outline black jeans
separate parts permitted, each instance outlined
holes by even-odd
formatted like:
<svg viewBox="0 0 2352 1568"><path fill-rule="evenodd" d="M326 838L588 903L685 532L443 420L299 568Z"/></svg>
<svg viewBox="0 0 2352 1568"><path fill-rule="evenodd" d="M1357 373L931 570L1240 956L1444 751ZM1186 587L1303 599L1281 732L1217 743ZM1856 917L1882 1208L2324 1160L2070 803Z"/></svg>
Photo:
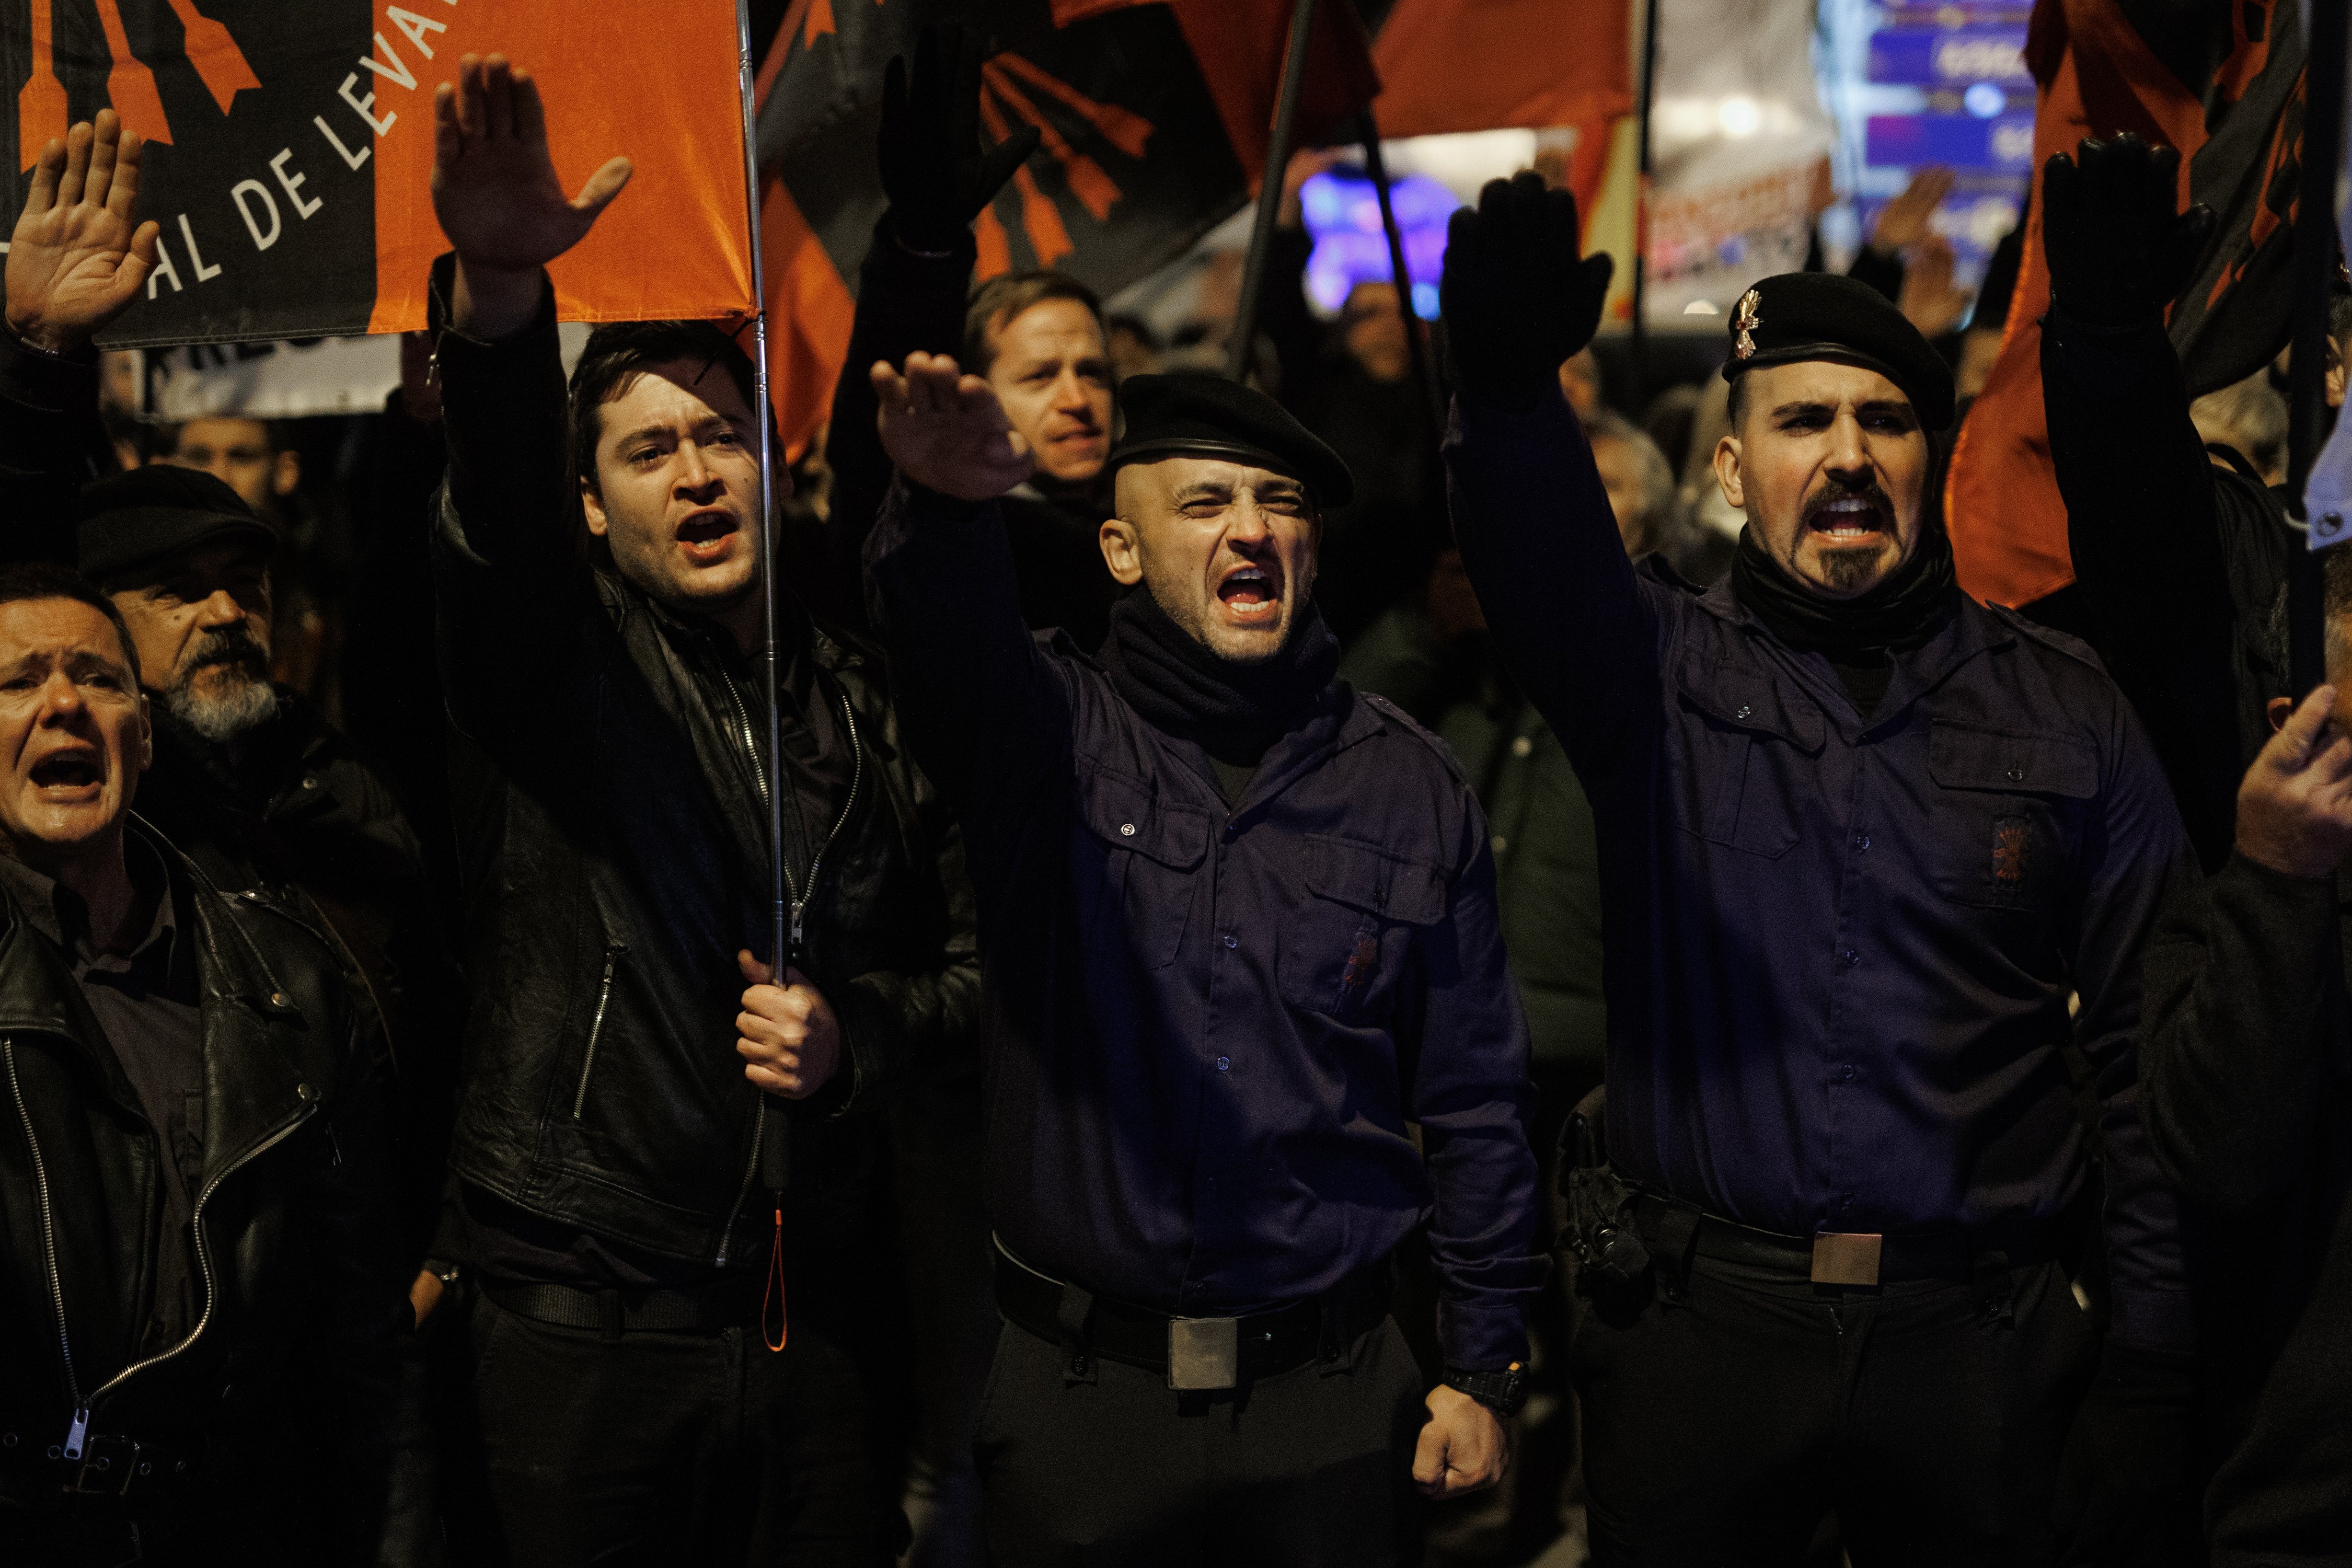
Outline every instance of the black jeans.
<svg viewBox="0 0 2352 1568"><path fill-rule="evenodd" d="M1834 1509L1853 1564L2033 1564L2052 1551L2050 1505L2063 1437L2096 1366L2097 1333L2057 1264L2036 1265L1983 1285L1927 1279L1866 1289L1820 1286L1744 1266L1698 1258L1681 1305L1662 1300L1654 1269L1642 1282L1591 1298L1572 1346L1572 1372L1581 1400L1591 1543L1596 1566L1798 1563L1823 1515Z"/></svg>
<svg viewBox="0 0 2352 1568"><path fill-rule="evenodd" d="M1393 1320L1383 1321L1328 1368L1313 1363L1228 1394L1171 1393L1162 1373L1090 1358L1087 1376L1069 1376L1058 1348L1010 1323L1002 1329L975 1442L990 1560L1000 1568L1216 1568L1249 1564L1372 1568L1418 1561L1419 1500L1409 1480L1413 1447L1426 1415L1423 1377Z"/></svg>
<svg viewBox="0 0 2352 1568"><path fill-rule="evenodd" d="M524 1568L655 1563L818 1565L865 1568L889 1562L879 1480L868 1449L866 1393L853 1361L833 1342L794 1322L784 1352L770 1352L754 1327L711 1333L629 1332L608 1343L597 1332L550 1325L508 1311L482 1296L474 1306L475 1388L488 1491L500 1541L460 1554L460 1561L505 1561Z"/></svg>

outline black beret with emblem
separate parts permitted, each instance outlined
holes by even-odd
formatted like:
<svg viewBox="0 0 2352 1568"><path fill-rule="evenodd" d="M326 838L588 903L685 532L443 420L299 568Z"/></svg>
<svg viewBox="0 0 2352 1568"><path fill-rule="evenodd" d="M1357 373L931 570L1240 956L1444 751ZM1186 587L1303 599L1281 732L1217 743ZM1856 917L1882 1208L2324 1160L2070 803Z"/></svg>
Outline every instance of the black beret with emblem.
<svg viewBox="0 0 2352 1568"><path fill-rule="evenodd" d="M1320 510L1345 505L1353 496L1352 475L1337 453L1270 397L1242 384L1202 374L1135 374L1120 384L1118 396L1125 419L1124 431L1108 463L1114 469L1128 463L1189 455L1226 458L1287 475L1304 484Z"/></svg>
<svg viewBox="0 0 2352 1568"><path fill-rule="evenodd" d="M1730 321L1731 353L1721 372L1727 382L1759 366L1824 359L1861 365L1883 374L1906 394L1927 431L1939 433L1949 426L1955 410L1955 378L1944 359L1891 300L1868 283L1833 273L1785 273L1762 279L1738 299Z"/></svg>

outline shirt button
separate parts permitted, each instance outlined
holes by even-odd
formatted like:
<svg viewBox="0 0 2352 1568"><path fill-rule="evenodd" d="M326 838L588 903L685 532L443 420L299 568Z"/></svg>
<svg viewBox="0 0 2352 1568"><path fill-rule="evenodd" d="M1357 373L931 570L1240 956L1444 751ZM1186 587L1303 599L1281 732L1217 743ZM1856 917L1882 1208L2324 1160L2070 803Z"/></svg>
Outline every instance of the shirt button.
<svg viewBox="0 0 2352 1568"><path fill-rule="evenodd" d="M1867 851L1871 846L1871 837L1866 835L1857 835L1853 840L1854 846L1861 850Z"/></svg>
<svg viewBox="0 0 2352 1568"><path fill-rule="evenodd" d="M1531 738L1523 735L1514 739L1511 747L1513 756L1524 758L1531 754L1533 745Z"/></svg>
<svg viewBox="0 0 2352 1568"><path fill-rule="evenodd" d="M1230 1058L1224 1055L1220 1055L1215 1059L1215 1064L1217 1070L1222 1071L1229 1070L1230 1065Z"/></svg>
<svg viewBox="0 0 2352 1568"><path fill-rule="evenodd" d="M2007 773L2007 776L2011 783L2021 783L2025 776L2025 773L2021 763L2012 763Z"/></svg>
<svg viewBox="0 0 2352 1568"><path fill-rule="evenodd" d="M1839 954L1840 962L1847 967L1852 967L1857 964L1859 961L1859 955L1856 951L1849 949Z"/></svg>
<svg viewBox="0 0 2352 1568"><path fill-rule="evenodd" d="M1238 943L1237 936L1228 932L1223 938L1223 945L1228 949L1234 949L1237 947Z"/></svg>
<svg viewBox="0 0 2352 1568"><path fill-rule="evenodd" d="M1855 1076L1855 1068L1849 1064L1842 1067L1840 1070L1841 1079L1851 1081Z"/></svg>
<svg viewBox="0 0 2352 1568"><path fill-rule="evenodd" d="M1130 822L1122 824L1119 829L1120 834L1124 837L1132 837L1136 831L1134 825Z"/></svg>
<svg viewBox="0 0 2352 1568"><path fill-rule="evenodd" d="M1507 848L1508 840L1505 835L1496 834L1490 838L1490 846L1492 850L1496 853L1501 853Z"/></svg>

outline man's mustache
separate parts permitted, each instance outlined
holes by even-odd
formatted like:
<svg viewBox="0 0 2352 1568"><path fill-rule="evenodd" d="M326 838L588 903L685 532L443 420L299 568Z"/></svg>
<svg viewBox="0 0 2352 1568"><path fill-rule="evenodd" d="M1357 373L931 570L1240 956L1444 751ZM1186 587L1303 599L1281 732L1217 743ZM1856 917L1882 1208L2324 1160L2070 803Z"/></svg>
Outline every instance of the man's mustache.
<svg viewBox="0 0 2352 1568"><path fill-rule="evenodd" d="M1876 481L1856 488L1832 481L1824 489L1806 503L1802 516L1807 521L1832 503L1846 500L1860 499L1876 507L1890 522L1895 514L1890 497Z"/></svg>
<svg viewBox="0 0 2352 1568"><path fill-rule="evenodd" d="M182 674L191 676L204 668L217 667L237 668L256 676L266 676L268 670L268 655L247 627L236 626L203 633L182 663Z"/></svg>

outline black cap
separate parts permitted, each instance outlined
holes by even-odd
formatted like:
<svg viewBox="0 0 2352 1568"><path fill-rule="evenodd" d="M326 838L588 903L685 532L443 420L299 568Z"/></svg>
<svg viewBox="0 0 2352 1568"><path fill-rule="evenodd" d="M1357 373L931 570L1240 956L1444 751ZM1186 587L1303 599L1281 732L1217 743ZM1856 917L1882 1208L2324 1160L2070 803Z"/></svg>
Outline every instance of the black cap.
<svg viewBox="0 0 2352 1568"><path fill-rule="evenodd" d="M1855 363L1882 373L1906 394L1927 430L1939 433L1950 425L1955 406L1955 384L1950 368L1920 331L1876 288L1852 278L1828 273L1789 273L1763 279L1740 298L1730 319L1731 353L1721 372L1727 382L1758 366L1824 359Z"/></svg>
<svg viewBox="0 0 2352 1568"><path fill-rule="evenodd" d="M1209 374L1135 374L1120 384L1118 396L1125 417L1124 435L1108 459L1111 470L1127 463L1184 455L1230 458L1286 475L1304 483L1319 509L1344 505L1353 497L1352 477L1339 455L1267 395L1244 384Z"/></svg>
<svg viewBox="0 0 2352 1568"><path fill-rule="evenodd" d="M228 536L243 536L274 551L278 538L232 488L207 472L157 463L89 483L81 489L78 510L77 544L79 567L85 575L101 583L195 546Z"/></svg>

